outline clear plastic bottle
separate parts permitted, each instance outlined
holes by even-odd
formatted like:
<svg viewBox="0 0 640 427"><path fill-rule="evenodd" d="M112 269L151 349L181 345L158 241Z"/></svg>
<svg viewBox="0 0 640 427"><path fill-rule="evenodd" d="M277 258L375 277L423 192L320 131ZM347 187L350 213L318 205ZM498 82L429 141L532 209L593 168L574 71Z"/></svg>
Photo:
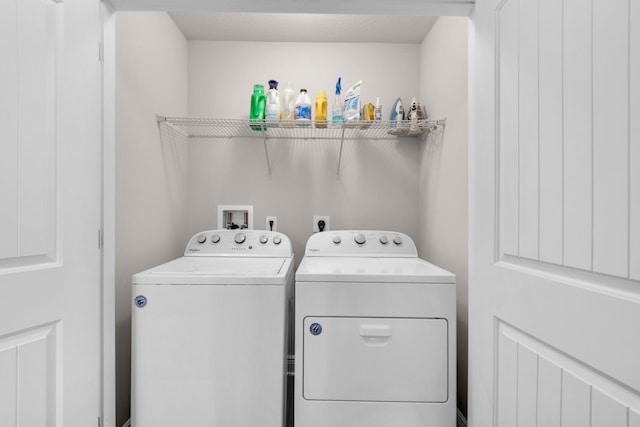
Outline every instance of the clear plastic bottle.
<svg viewBox="0 0 640 427"><path fill-rule="evenodd" d="M292 87L290 83L286 82L283 87L284 87L282 94L280 106L281 106L281 126L286 127L293 127L295 103L295 95Z"/></svg>
<svg viewBox="0 0 640 427"><path fill-rule="evenodd" d="M341 78L339 77L336 84L335 94L335 98L334 103L332 109L332 116L331 127L340 127L343 122L343 104L340 99L341 87Z"/></svg>
<svg viewBox="0 0 640 427"><path fill-rule="evenodd" d="M296 126L309 126L311 123L311 101L306 89L301 89L295 103L294 118Z"/></svg>
<svg viewBox="0 0 640 427"><path fill-rule="evenodd" d="M325 90L319 90L316 97L315 104L316 108L315 113L315 122L317 128L327 128L327 98Z"/></svg>
<svg viewBox="0 0 640 427"><path fill-rule="evenodd" d="M277 126L280 119L280 100L278 90L278 82L274 80L269 80L269 89L266 95L266 107L265 120L268 126Z"/></svg>
<svg viewBox="0 0 640 427"><path fill-rule="evenodd" d="M254 91L251 98L250 122L261 122L258 124L252 124L251 128L258 131L263 129L262 123L265 117L265 113L266 99L264 91L264 86L260 84L254 84Z"/></svg>
<svg viewBox="0 0 640 427"><path fill-rule="evenodd" d="M376 103L374 109L374 115L375 121L381 121L382 119L382 106L381 106L379 97L376 98Z"/></svg>

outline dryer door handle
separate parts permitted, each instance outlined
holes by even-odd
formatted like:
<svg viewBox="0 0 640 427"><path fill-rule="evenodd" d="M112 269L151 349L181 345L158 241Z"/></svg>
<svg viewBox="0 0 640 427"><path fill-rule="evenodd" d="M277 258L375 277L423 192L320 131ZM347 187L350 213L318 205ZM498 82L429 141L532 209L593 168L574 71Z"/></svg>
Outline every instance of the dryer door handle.
<svg viewBox="0 0 640 427"><path fill-rule="evenodd" d="M360 326L360 334L366 344L379 345L383 345L387 343L391 338L392 334L391 325L376 325L366 324Z"/></svg>

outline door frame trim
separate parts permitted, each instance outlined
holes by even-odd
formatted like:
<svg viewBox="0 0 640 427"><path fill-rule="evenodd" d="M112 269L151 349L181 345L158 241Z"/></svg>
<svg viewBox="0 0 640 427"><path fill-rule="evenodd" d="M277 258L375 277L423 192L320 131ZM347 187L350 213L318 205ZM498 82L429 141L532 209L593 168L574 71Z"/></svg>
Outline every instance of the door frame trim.
<svg viewBox="0 0 640 427"><path fill-rule="evenodd" d="M101 362L102 376L101 404L102 408L101 417L98 421L98 427L115 427L116 419L116 400L115 389L116 377L115 344L115 9L106 0L100 0L100 40L99 55L101 59L101 137L101 199L100 242L102 253L101 265L102 297L102 358Z"/></svg>
<svg viewBox="0 0 640 427"><path fill-rule="evenodd" d="M228 3L206 0L100 0L101 30L102 85L100 89L102 108L102 216L101 220L102 234L102 351L102 417L98 427L116 427L116 406L115 383L116 376L115 351L115 145L115 12L123 11L203 10L225 12L266 12L291 11L290 6L302 7L298 12L311 13L334 13L357 14L367 10L368 14L405 15L408 7L418 7L418 15L433 16L465 16L469 18L469 34L468 63L469 93L468 112L469 116L468 141L469 158L468 191L469 212L472 212L475 198L473 174L475 170L472 155L476 137L476 110L475 76L476 65L474 9L476 0L412 0L402 9L391 3L372 10L368 1L360 0L350 3L352 9L344 10L344 3L339 0L326 2L319 6L320 10L311 9L311 4L300 6L297 2L277 0L277 8L267 2L244 0L235 2L229 11ZM468 217L469 237L469 266L473 265L473 224L471 213ZM473 281L470 273L469 284Z"/></svg>

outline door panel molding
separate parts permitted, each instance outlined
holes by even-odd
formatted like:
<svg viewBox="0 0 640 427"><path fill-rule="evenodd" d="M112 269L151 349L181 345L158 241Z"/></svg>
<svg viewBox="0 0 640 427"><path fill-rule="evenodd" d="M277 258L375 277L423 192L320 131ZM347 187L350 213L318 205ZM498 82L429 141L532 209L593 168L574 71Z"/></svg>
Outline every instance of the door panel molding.
<svg viewBox="0 0 640 427"><path fill-rule="evenodd" d="M0 425L16 425L18 419L21 425L46 425L56 427L62 427L62 320L2 336L0 336L0 399Z"/></svg>
<svg viewBox="0 0 640 427"><path fill-rule="evenodd" d="M499 268L508 269L535 276L556 282L568 284L625 300L635 301L640 303L640 294L638 290L640 287L640 281L629 279L625 279L603 274L563 266L542 261L530 260L508 255L504 255L495 265Z"/></svg>
<svg viewBox="0 0 640 427"><path fill-rule="evenodd" d="M628 427L629 414L640 411L640 392L629 388L623 384L574 358L562 352L496 317L496 353L495 366L497 390L498 426L524 426L538 419L538 425L551 426L577 426Z"/></svg>
<svg viewBox="0 0 640 427"><path fill-rule="evenodd" d="M638 63L638 33L632 32L630 0L582 2L578 0L551 1L547 0L504 0L495 9L496 89L497 168L496 189L498 213L496 262L505 256L544 262L625 279L637 278L640 215L636 215L639 186L633 166L638 162L638 136L632 133L631 114L637 110L637 83L631 71Z"/></svg>
<svg viewBox="0 0 640 427"><path fill-rule="evenodd" d="M14 0L6 2L11 25L3 26L1 47L5 58L3 62L10 65L2 70L6 78L0 85L3 94L9 95L0 102L0 125L8 131L0 167L0 194L4 204L0 218L0 235L4 236L0 247L0 274L55 267L61 262L61 244L60 137L60 75L63 59L62 41L63 5L51 1L29 0Z"/></svg>

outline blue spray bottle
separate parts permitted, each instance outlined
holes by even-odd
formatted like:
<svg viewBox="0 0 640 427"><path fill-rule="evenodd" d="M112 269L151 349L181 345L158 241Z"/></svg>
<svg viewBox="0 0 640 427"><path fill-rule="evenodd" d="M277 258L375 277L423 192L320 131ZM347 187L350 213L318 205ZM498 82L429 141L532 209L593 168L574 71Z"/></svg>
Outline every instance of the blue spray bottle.
<svg viewBox="0 0 640 427"><path fill-rule="evenodd" d="M340 100L341 86L341 77L339 77L336 84L335 93L335 100L332 109L332 122L331 120L332 127L340 127L343 123L343 104Z"/></svg>

